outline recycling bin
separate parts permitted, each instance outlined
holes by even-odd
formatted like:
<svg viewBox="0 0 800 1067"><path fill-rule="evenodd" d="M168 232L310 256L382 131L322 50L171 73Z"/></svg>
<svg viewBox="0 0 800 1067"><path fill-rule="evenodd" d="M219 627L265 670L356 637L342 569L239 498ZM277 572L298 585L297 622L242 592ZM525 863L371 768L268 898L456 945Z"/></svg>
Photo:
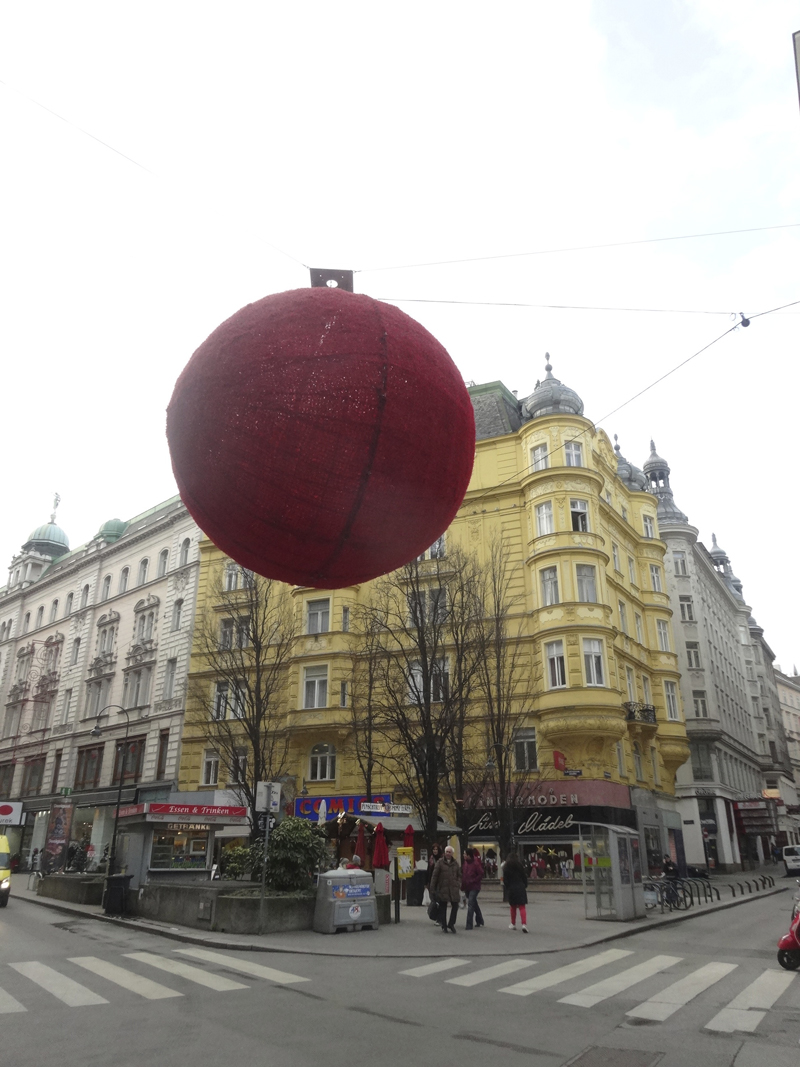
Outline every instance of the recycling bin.
<svg viewBox="0 0 800 1067"><path fill-rule="evenodd" d="M319 933L332 934L344 931L359 931L365 929L377 929L379 925L377 905L372 877L369 873L361 870L337 869L320 873L317 888L317 896L312 929Z"/></svg>

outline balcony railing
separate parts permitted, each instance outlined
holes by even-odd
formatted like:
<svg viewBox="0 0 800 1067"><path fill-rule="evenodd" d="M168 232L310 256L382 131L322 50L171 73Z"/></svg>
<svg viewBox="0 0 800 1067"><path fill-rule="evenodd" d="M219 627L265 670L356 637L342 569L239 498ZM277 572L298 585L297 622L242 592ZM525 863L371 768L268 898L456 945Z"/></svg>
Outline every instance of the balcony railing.
<svg viewBox="0 0 800 1067"><path fill-rule="evenodd" d="M626 702L622 705L626 712L626 721L630 723L641 723L654 726L657 725L656 709L653 705L636 702Z"/></svg>

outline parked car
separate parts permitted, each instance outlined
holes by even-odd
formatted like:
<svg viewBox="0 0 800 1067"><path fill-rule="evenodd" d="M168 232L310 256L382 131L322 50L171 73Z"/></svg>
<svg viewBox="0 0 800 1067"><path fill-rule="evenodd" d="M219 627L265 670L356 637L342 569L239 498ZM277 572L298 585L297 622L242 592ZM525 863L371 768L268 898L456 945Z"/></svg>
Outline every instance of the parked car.
<svg viewBox="0 0 800 1067"><path fill-rule="evenodd" d="M786 845L782 851L782 856L787 876L800 874L800 846L796 845Z"/></svg>

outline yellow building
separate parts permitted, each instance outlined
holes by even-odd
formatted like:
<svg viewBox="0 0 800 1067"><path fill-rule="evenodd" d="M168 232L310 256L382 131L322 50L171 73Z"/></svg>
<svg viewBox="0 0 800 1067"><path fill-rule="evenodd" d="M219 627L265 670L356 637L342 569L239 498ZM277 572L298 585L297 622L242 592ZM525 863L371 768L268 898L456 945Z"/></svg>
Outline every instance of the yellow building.
<svg viewBox="0 0 800 1067"><path fill-rule="evenodd" d="M461 510L445 537L448 553L457 545L486 563L495 544L505 544L513 574L514 617L527 676L515 692L513 732L508 749L511 773L527 781L516 797L515 838L527 853L548 844L548 854L566 856L571 868L573 825L580 821L638 826L650 869L657 869L666 850L681 858L681 823L674 806L674 771L689 757L663 560L665 544L657 538L656 498L646 491L647 480L585 416L579 396L553 377L549 362L545 378L522 403L499 382L471 388L478 438L473 476ZM329 592L283 586L292 621L292 645L279 698L281 719L289 738L279 771L296 813L315 818L318 798L325 797L330 813L356 806L365 786L354 751L348 687L352 676L351 624L371 590L368 586ZM207 687L207 706L214 714L213 673L196 638L181 770L181 789L222 789L237 773L224 765L192 720L191 684ZM197 616L222 620L228 562L209 541L202 543ZM473 809L458 815L473 842L489 850L497 836L489 797L472 798ZM485 718L478 700L469 717L473 747L486 745ZM400 802L414 800L377 772L371 790ZM455 808L442 796L443 817L456 819ZM487 763L504 755L488 749Z"/></svg>

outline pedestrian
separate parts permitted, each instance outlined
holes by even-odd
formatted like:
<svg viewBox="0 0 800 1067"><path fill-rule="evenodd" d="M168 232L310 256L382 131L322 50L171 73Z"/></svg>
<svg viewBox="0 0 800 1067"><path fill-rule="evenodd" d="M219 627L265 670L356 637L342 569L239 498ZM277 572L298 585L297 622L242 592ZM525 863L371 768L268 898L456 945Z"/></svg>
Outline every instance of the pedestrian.
<svg viewBox="0 0 800 1067"><path fill-rule="evenodd" d="M361 858L358 854L354 854L351 861L346 864L346 869L353 870L351 869L361 870Z"/></svg>
<svg viewBox="0 0 800 1067"><path fill-rule="evenodd" d="M772 860L773 864L778 864L782 856L782 849L776 842L772 849Z"/></svg>
<svg viewBox="0 0 800 1067"><path fill-rule="evenodd" d="M443 932L449 931L456 933L455 922L460 901L461 869L455 858L453 846L446 846L444 856L435 863L431 878L430 891L432 896L440 905L440 921ZM450 903L450 918L447 922L447 903Z"/></svg>
<svg viewBox="0 0 800 1067"><path fill-rule="evenodd" d="M462 881L461 886L467 897L467 903L466 930L473 930L473 918L475 927L481 927L485 925L478 900L478 896L481 890L483 875L483 867L478 851L468 847L465 852L465 859L462 871Z"/></svg>
<svg viewBox="0 0 800 1067"><path fill-rule="evenodd" d="M516 918L518 909L520 915L522 932L527 934L527 888L528 880L523 866L516 853L511 853L502 866L502 880L507 892L507 897L510 908L510 922L509 929L516 930Z"/></svg>
<svg viewBox="0 0 800 1067"><path fill-rule="evenodd" d="M430 889L430 885L433 871L436 864L443 856L443 851L441 846L437 843L432 846L430 856L429 855L425 884L426 888Z"/></svg>

